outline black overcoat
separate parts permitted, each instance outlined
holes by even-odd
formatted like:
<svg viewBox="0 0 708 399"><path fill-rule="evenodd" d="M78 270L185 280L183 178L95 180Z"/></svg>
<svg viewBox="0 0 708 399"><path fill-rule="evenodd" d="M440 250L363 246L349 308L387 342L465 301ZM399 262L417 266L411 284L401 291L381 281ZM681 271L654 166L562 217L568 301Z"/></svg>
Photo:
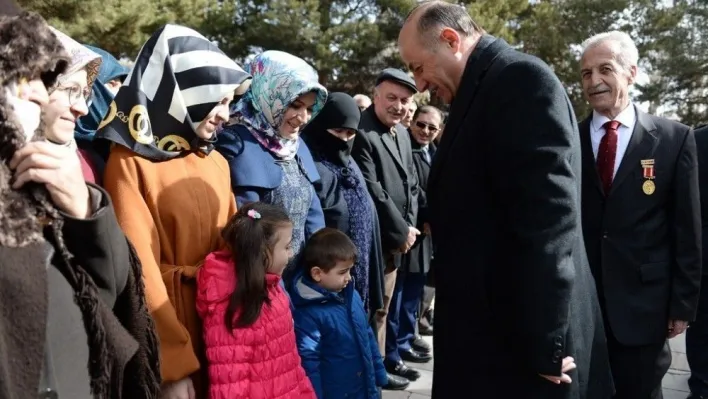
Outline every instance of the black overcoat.
<svg viewBox="0 0 708 399"><path fill-rule="evenodd" d="M613 391L601 314L594 282L588 266L582 235L580 207L581 185L581 150L576 118L564 88L551 69L537 58L514 50L502 40L485 34L469 58L430 174L427 190L435 249L436 303L434 346L435 350L433 399L455 398L473 388L475 398L609 399ZM573 356L579 368L571 374L573 384L554 385L537 374L560 374L561 362L564 356Z"/></svg>

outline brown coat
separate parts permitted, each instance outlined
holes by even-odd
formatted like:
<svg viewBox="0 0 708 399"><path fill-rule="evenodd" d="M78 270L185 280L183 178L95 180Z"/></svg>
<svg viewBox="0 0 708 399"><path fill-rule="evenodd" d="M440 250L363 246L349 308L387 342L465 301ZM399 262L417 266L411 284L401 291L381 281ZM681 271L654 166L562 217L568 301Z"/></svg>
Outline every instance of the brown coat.
<svg viewBox="0 0 708 399"><path fill-rule="evenodd" d="M236 204L231 189L229 168L225 159L214 150L208 155L193 153L167 161L157 163L141 157L123 147L114 145L107 163L104 179L106 189L112 196L120 225L136 249L142 263L148 306L156 323L160 341L162 376L165 381L177 381L198 371L204 352L200 321L196 312L196 270L207 254L221 247L220 231L236 211ZM203 376L193 375L199 397L206 393Z"/></svg>

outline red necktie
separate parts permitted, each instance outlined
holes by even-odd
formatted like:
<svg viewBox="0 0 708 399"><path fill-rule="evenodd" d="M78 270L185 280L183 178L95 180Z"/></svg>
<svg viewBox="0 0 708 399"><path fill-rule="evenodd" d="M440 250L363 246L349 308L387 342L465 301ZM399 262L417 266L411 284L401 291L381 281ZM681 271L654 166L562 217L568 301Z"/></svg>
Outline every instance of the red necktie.
<svg viewBox="0 0 708 399"><path fill-rule="evenodd" d="M617 148L618 133L617 129L621 124L617 121L607 121L603 126L607 133L602 137L599 148L597 158L597 166L599 175L601 179L605 195L608 196L613 180L614 170Z"/></svg>

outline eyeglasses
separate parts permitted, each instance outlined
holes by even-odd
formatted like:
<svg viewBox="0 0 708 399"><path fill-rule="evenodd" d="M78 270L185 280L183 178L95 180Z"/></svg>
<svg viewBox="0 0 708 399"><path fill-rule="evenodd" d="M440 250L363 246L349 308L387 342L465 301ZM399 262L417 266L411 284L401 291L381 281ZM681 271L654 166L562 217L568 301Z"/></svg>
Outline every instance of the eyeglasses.
<svg viewBox="0 0 708 399"><path fill-rule="evenodd" d="M426 128L432 133L436 133L438 130L439 132L439 127L435 126L434 125L419 121L416 121L416 126L420 128L421 129L426 129Z"/></svg>
<svg viewBox="0 0 708 399"><path fill-rule="evenodd" d="M61 85L56 88L57 91L61 91L66 93L68 97L70 106L74 106L81 100L85 101L87 107L91 105L92 101L92 92L89 87L83 88L77 83L73 84Z"/></svg>

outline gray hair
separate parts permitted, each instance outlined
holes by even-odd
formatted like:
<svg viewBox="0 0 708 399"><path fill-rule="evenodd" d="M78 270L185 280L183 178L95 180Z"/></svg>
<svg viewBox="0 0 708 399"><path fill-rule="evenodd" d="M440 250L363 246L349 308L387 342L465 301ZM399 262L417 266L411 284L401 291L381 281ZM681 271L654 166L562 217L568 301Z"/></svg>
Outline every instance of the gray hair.
<svg viewBox="0 0 708 399"><path fill-rule="evenodd" d="M628 71L633 66L637 67L639 59L639 53L635 44L630 35L624 32L616 30L597 34L587 39L581 44L582 50L582 55L584 55L587 50L605 42L611 42L619 46L619 52L616 53L616 58L619 64Z"/></svg>
<svg viewBox="0 0 708 399"><path fill-rule="evenodd" d="M353 96L353 99L356 101L361 100L371 102L371 100L367 95L361 94L357 94Z"/></svg>

